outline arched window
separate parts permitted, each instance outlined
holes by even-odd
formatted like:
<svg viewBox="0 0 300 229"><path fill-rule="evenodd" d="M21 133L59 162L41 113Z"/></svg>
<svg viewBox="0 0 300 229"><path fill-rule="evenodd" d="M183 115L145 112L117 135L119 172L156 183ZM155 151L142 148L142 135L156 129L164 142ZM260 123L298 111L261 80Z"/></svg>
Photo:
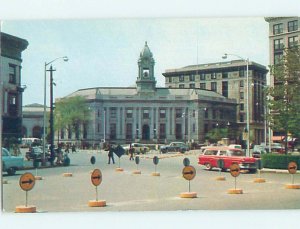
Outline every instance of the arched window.
<svg viewBox="0 0 300 229"><path fill-rule="evenodd" d="M35 126L34 128L33 126L32 133L32 137L35 138L39 138L39 140L42 136L42 128L39 126Z"/></svg>

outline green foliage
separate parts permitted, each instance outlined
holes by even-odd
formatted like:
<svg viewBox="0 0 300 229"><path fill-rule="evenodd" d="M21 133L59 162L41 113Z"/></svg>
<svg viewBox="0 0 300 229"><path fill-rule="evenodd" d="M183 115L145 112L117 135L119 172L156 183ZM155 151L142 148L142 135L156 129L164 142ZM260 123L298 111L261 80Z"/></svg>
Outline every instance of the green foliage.
<svg viewBox="0 0 300 229"><path fill-rule="evenodd" d="M207 139L211 142L215 143L223 138L227 138L228 136L228 128L213 128L215 129L211 129L206 135L206 139Z"/></svg>
<svg viewBox="0 0 300 229"><path fill-rule="evenodd" d="M295 137L300 137L300 105L299 107L300 101L300 48L297 46L289 49L285 49L284 54L282 61L278 64L271 66L271 72L275 79L275 86L268 90L268 95L275 99L270 99L268 105L271 113L267 116L273 130L283 132L284 132L286 136L289 132Z"/></svg>
<svg viewBox="0 0 300 229"><path fill-rule="evenodd" d="M55 104L54 117L55 123L54 121L54 126L55 130L66 129L76 130L80 124L82 124L86 122L90 119L90 112L91 112L85 102L85 98L81 96L73 96L75 97L71 97L62 99Z"/></svg>
<svg viewBox="0 0 300 229"><path fill-rule="evenodd" d="M300 156L295 155L291 155L273 154L263 154L261 158L263 165L264 168L279 169L287 169L288 165L289 162L293 161L297 163L299 170L300 162Z"/></svg>

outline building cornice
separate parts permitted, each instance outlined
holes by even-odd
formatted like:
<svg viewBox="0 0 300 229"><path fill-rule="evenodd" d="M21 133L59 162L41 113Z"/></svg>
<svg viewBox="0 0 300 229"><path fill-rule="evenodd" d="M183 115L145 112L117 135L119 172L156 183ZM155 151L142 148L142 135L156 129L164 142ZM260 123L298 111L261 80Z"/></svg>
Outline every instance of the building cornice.
<svg viewBox="0 0 300 229"><path fill-rule="evenodd" d="M289 17L266 17L264 18L266 22L270 23L271 22L277 21L290 18L295 18L298 16L293 16Z"/></svg>

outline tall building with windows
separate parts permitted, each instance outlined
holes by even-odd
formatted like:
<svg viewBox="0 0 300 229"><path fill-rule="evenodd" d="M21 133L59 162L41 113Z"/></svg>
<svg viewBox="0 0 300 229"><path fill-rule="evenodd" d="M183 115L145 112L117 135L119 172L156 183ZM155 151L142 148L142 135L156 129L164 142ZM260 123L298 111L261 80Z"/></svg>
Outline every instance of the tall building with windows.
<svg viewBox="0 0 300 229"><path fill-rule="evenodd" d="M168 69L163 74L165 78L165 85L169 88L193 88L213 91L229 99L236 99L237 103L237 107L235 117L235 122L237 123L240 134L239 138L242 139L242 133L246 126L246 122L247 90L249 90L249 109L250 131L250 140L256 143L264 142L265 130L264 126L265 114L265 93L264 89L266 84L266 75L268 71L265 66L259 64L254 62L249 62L249 69L248 73L249 79L249 85L247 85L246 73L246 63L242 60L232 60L234 61L196 65L192 65L176 69Z"/></svg>
<svg viewBox="0 0 300 229"><path fill-rule="evenodd" d="M265 17L265 21L269 23L269 58L271 66L277 64L282 60L284 52L284 48L289 48L294 46L299 45L300 33L300 28L299 30L300 22L300 17ZM271 80L270 85L274 85L276 82L276 78L275 80L271 74Z"/></svg>
<svg viewBox="0 0 300 229"><path fill-rule="evenodd" d="M136 87L100 87L81 89L67 96L84 96L87 104L92 112L90 120L87 125L82 126L80 130L73 132L62 129L56 137L56 142L60 137L60 142L80 143L85 142L92 144L98 144L103 138L106 141L118 143L141 142L148 143L178 141L187 141L204 142L206 133L213 128L224 127L230 122L235 127L236 99L231 99L214 91L196 88L167 88L156 87L156 79L154 73L154 68L155 60L146 42L138 58L138 74L136 82Z"/></svg>
<svg viewBox="0 0 300 229"><path fill-rule="evenodd" d="M2 138L12 138L10 137L21 138L22 120L22 94L25 88L21 83L21 66L22 60L21 55L23 51L27 48L28 44L27 40L26 40L1 32L0 37L1 35L1 52L0 59L1 57L0 65L0 100L1 100L0 104L2 123Z"/></svg>

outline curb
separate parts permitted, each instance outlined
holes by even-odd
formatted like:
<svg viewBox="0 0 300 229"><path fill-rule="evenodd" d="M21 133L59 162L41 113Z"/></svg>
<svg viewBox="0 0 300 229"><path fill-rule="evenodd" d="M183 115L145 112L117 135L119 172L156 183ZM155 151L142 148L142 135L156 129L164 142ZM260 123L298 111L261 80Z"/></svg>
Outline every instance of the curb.
<svg viewBox="0 0 300 229"><path fill-rule="evenodd" d="M285 174L289 174L288 170L270 170L272 169L264 170L264 169L259 172L264 173L270 173ZM296 174L300 174L300 170L299 172L298 170Z"/></svg>

